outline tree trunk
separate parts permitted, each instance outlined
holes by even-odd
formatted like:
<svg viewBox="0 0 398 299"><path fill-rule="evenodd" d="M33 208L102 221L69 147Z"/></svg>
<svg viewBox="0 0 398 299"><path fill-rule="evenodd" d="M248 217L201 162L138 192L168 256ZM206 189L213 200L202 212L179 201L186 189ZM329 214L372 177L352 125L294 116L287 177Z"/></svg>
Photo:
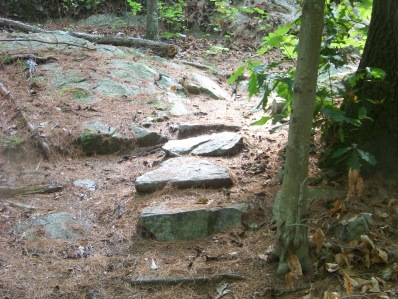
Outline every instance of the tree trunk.
<svg viewBox="0 0 398 299"><path fill-rule="evenodd" d="M159 18L158 13L158 0L148 0L147 3L146 27L146 38L152 40L157 40L159 39L158 30L158 22Z"/></svg>
<svg viewBox="0 0 398 299"><path fill-rule="evenodd" d="M372 171L379 170L388 175L398 175L398 0L374 0L371 21L368 36L361 61L358 69L358 73L364 72L367 67L375 67L383 69L386 73L385 81L371 81L364 79L358 82L354 88L355 96L346 99L343 108L350 117L357 118L359 109L364 106L367 111L367 115L373 120L365 120L361 128L355 131L348 127L346 129L347 143L357 143L358 147L373 154L378 162L375 169L367 169ZM375 101L377 104L372 104L369 99Z"/></svg>
<svg viewBox="0 0 398 299"><path fill-rule="evenodd" d="M310 138L315 100L317 82L318 66L322 32L323 26L324 0L304 0L299 41L297 69L293 92L292 115L291 113L286 159L286 170L281 191L279 195L278 212L277 220L278 224L277 239L277 252L279 256L278 274L288 273L288 262L291 255L297 255L304 270L310 268L311 262L308 250L307 224L307 211L308 207L307 194L307 184Z"/></svg>

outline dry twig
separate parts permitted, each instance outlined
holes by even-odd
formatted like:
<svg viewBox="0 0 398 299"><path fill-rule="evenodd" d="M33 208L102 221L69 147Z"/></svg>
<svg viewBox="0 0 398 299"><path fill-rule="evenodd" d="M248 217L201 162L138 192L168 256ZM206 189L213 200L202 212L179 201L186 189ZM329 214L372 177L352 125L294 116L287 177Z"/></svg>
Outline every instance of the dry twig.
<svg viewBox="0 0 398 299"><path fill-rule="evenodd" d="M131 284L136 285L161 284L169 284L192 283L199 283L216 282L222 280L243 280L244 278L243 276L236 274L220 274L212 276L192 277L168 277L154 278L142 279L132 280Z"/></svg>

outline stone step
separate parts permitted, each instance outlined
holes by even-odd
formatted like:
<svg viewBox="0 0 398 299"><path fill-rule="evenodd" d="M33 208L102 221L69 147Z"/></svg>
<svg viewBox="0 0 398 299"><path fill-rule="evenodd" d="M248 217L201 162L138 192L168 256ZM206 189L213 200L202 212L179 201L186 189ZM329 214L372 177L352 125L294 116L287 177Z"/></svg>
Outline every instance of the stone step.
<svg viewBox="0 0 398 299"><path fill-rule="evenodd" d="M218 134L205 135L179 140L173 140L169 141L162 147L165 152L170 156L178 156L191 154L201 156L230 156L238 154L242 150L244 146L243 141L243 137L235 133L231 132L216 133Z"/></svg>
<svg viewBox="0 0 398 299"><path fill-rule="evenodd" d="M204 124L190 123L186 123L184 124L180 124L178 127L178 138L181 139L198 136L200 135L218 133L227 131L232 132L237 132L241 130L241 127L236 125L230 124L223 124L219 123L215 124Z"/></svg>
<svg viewBox="0 0 398 299"><path fill-rule="evenodd" d="M192 188L196 187L211 188L215 188L230 187L233 183L230 175L228 169L216 165L208 161L200 159L187 157L179 157L177 158L172 158L161 163L159 168L155 170L146 173L136 178L135 185L137 192L153 192L162 188L168 183L179 188Z"/></svg>
<svg viewBox="0 0 398 299"><path fill-rule="evenodd" d="M150 207L142 210L138 226L140 233L145 236L149 236L161 241L190 240L205 238L213 234L242 226L242 217L248 209L248 205L244 204L237 204L223 207L201 208L182 208L183 204L179 204L178 207L169 207L165 205Z"/></svg>

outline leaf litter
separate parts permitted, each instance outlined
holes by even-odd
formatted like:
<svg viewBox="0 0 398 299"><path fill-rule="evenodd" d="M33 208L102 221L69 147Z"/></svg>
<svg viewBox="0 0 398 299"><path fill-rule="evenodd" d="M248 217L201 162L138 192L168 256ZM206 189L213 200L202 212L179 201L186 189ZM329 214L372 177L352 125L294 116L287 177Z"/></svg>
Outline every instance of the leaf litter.
<svg viewBox="0 0 398 299"><path fill-rule="evenodd" d="M287 132L282 130L268 137L265 129L248 127L254 116L245 117L248 105L246 92L241 89L224 114L212 101L201 98L191 99L204 115L198 114L196 121L207 122L238 120L245 125L244 133L249 147L239 156L223 161L233 172L235 184L227 197L221 192L211 192L207 190L183 191L170 188L151 195L137 196L132 183L135 177L148 170L148 161L157 161L162 154L158 150L133 152L134 159L122 159L117 156L83 157L70 143L81 113L88 114L90 109L98 113L120 114L113 103L76 108L77 113L65 113L62 109L50 113L52 106L63 107L69 104L66 98L55 98L48 104L33 94L27 95L24 87L27 83L18 65L2 65L4 83L34 119L50 122L54 131L47 133L60 150L48 161L43 160L20 119L16 118L17 111L3 96L0 100L2 115L0 123L1 133L7 136L17 136L24 141L14 144L18 150L4 152L0 158L0 183L23 185L55 181L68 187L62 192L53 194L36 194L12 199L36 209L26 209L8 204L8 197L0 203L0 276L0 295L10 298L135 298L317 298L331 299L361 296L365 298L398 298L398 199L398 185L394 181L382 179L363 180L358 172L352 171L345 177L325 184L347 189L347 196L331 202L326 198L317 198L311 205L310 244L314 265L313 273L302 273L298 259L292 254L289 264L290 272L284 277L276 276L277 263L271 249L275 241L275 226L272 220L272 201L281 184L278 176L283 162L279 154L286 142ZM183 197L195 204L201 198L220 203L227 201L246 202L258 207L263 225L243 228L195 241L165 243L141 237L136 229L139 211L150 203L172 202L177 197ZM44 230L31 239L13 234L13 228L16 223L55 211L73 211L78 217L95 223L85 240L67 242L47 238ZM203 54L211 46L206 39L187 38L177 40L183 50L182 57L217 69L223 74L232 74L241 61L252 57L253 53L238 41L227 51L219 51L209 57ZM370 232L350 241L339 240L333 233L333 227L365 212L373 214L375 224ZM219 273L240 274L245 280L228 282L182 283L171 287L166 284L151 286L134 286L131 281L139 279L170 277L217 277ZM78 190L69 182L86 176L88 172L97 181L100 188L94 192ZM96 69L100 55L86 60L82 68ZM312 176L322 176L316 166L317 155L312 155L310 164ZM81 68L71 57L57 53L57 59ZM251 171L260 163L266 166L266 172ZM229 91L225 78L220 77L220 83ZM39 95L47 89L43 83L38 90ZM136 109L144 113L151 113L143 106ZM267 147L267 157L260 156ZM267 138L273 142L265 145Z"/></svg>

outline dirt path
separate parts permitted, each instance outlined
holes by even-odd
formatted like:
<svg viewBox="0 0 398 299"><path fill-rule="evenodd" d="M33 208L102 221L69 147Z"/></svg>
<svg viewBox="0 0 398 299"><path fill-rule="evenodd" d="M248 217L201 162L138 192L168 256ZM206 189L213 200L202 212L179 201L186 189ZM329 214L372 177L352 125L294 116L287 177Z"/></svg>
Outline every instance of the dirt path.
<svg viewBox="0 0 398 299"><path fill-rule="evenodd" d="M274 234L270 232L272 199L279 183L277 175L280 170L279 149L283 147L285 132L266 138L266 128L254 128L247 126L253 117L243 117L253 104L248 102L243 89L232 101L218 101L205 96L189 96L189 115L172 118L166 122L156 124L154 129L173 139L177 136L169 129L176 123L232 123L241 126L246 146L241 155L228 158L208 158L230 170L235 184L227 197L221 190L191 189L187 190L165 189L150 195L137 194L134 187L134 179L151 169L165 155L159 147L142 148L123 156L117 155L84 157L74 145L72 139L81 124L91 118L100 117L116 128L133 119L138 123L154 112L152 107L145 104L148 98L142 94L132 98L79 104L73 101L67 91L49 95L48 82L41 82L36 86L30 85L21 64L2 65L2 82L12 93L18 106L22 106L27 116L46 136L53 151L49 161L45 160L16 115L15 107L6 98L1 100L3 114L2 129L5 133L20 136L26 140L21 145L4 152L1 158L1 178L3 184L17 186L37 184L55 184L65 186L61 192L46 194L36 194L4 199L1 206L1 238L0 255L2 281L0 292L3 296L11 298L108 298L204 298L217 295L218 281L193 284L142 286L133 286L131 281L136 279L166 277L210 277L220 274L239 274L246 278L241 282L231 282L225 290L242 299L251 294L264 294L275 282L264 281L264 273L273 278L273 266L259 258L273 242ZM210 203L248 203L257 206L257 217L261 227L255 230L239 229L202 240L185 242L160 242L142 237L137 232L137 222L141 210L147 206L180 200L195 203L201 198L207 198ZM49 237L45 231L36 233L33 239L14 232L19 223L60 212L70 212L78 221L87 222L88 228L83 239L67 242ZM54 55L64 68L79 70L81 74L91 72L101 73L108 60L105 55L80 50L70 55L48 52L41 55ZM240 55L236 50L233 55L224 53L195 60L216 67L222 72L232 72L236 65L231 63ZM72 185L74 180L89 179L95 181L97 190L93 191ZM226 85L226 76L221 76L218 82L231 93L232 87ZM184 59L198 55L198 51L185 52ZM189 74L186 68L181 68L181 74L175 74L175 78ZM90 247L90 253L83 256L78 253ZM152 259L156 262L157 270L150 269ZM265 165L266 171L256 171L260 165ZM165 64L155 64L160 70ZM32 207L28 209L14 204Z"/></svg>
<svg viewBox="0 0 398 299"><path fill-rule="evenodd" d="M1 198L0 206L0 295L4 298L266 298L274 297L300 298L311 291L317 299L329 285L334 289L341 289L337 278L320 272L309 274L306 279L295 281L296 292L287 291L284 278L275 276L276 266L269 252L275 242L275 227L272 221L272 205L275 194L280 187L280 177L283 161L282 157L287 135L286 129L270 135L267 127L253 127L248 125L263 113L247 114L258 103L249 101L243 88L229 101L215 100L203 95L188 95L187 108L191 113L155 123L153 129L172 139L176 139L175 125L182 123L197 123L202 124L229 123L241 126L246 147L240 155L226 158L207 158L215 163L228 168L233 178L234 186L226 193L221 190L197 189L180 190L169 187L149 195L137 194L133 181L139 176L153 169L164 157L164 153L159 146L137 149L124 155L83 156L73 141L81 125L89 119L100 118L115 127L123 130L123 126L133 120L138 124L157 112L148 102L150 95L142 94L87 103L76 103L68 92L61 87L55 92L50 87L50 82L41 81L36 85L30 84L21 63L1 64L2 82L12 92L17 104L46 137L53 151L50 160L45 160L18 115L15 105L4 98L0 98L1 132L10 136L18 136L26 140L18 146L11 142L0 158L0 184L10 186L22 186L36 184L60 185L64 187L60 192ZM138 234L137 223L141 210L147 206L184 201L196 204L203 198L212 204L245 203L255 206L255 211L245 221L258 223L258 227L244 227L196 241L160 242ZM187 38L181 57L169 62L183 66L172 75L177 79L189 75L193 70L211 76L231 94L233 87L226 84L226 74L232 73L242 60L251 57L252 53L237 45L229 51L207 56L203 50L208 41ZM37 231L33 239L19 233L14 228L26 221L61 212L73 215L84 238L66 241L51 239L46 231ZM39 54L55 56L64 69L58 73L72 69L84 74L106 75L105 68L110 61L108 55L77 49L67 54L56 51L48 51ZM329 212L330 204L325 200L315 203L312 222L324 227L337 222ZM132 284L133 280L165 278L164 277L211 278L199 283L162 284L146 285ZM221 76L215 76L179 63L179 59L188 59L217 68ZM89 179L96 183L95 192L73 185L74 180ZM144 54L140 61L151 60L152 66L167 73L167 66ZM347 217L367 208L367 202L351 205ZM226 284L215 278L220 274L241 275L243 280L225 280ZM312 175L318 174L315 155L311 159ZM385 203L380 209L388 209ZM153 261L158 268L153 270ZM340 188L345 186L334 182Z"/></svg>

